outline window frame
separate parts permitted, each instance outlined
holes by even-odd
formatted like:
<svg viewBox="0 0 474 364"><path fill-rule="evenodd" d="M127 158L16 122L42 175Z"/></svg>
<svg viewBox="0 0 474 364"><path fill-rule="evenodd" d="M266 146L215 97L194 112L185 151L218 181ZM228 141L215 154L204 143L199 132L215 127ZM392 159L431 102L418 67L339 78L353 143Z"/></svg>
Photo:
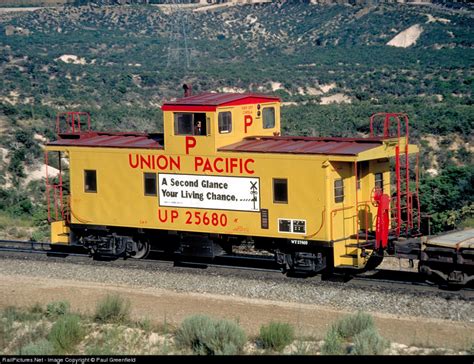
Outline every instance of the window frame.
<svg viewBox="0 0 474 364"><path fill-rule="evenodd" d="M272 181L273 195L272 193L273 199L273 203L278 204L288 204L289 199L288 186L288 179L286 178L273 178ZM276 189L275 187L277 183L282 183L280 182L284 182L286 186L286 200L277 200L276 197Z"/></svg>
<svg viewBox="0 0 474 364"><path fill-rule="evenodd" d="M230 111L220 111L218 114L218 130L219 134L230 134L232 131L232 112ZM229 128L225 130L221 130L221 115L223 115L224 114L229 114L230 118L230 121L227 126L229 127Z"/></svg>
<svg viewBox="0 0 474 364"><path fill-rule="evenodd" d="M361 162L356 162L357 164L357 175L356 179L357 183L357 190L361 190L361 185L362 187L361 180L365 178L367 173L368 167L367 161L363 161Z"/></svg>
<svg viewBox="0 0 474 364"><path fill-rule="evenodd" d="M209 118L205 112L174 112L173 115L174 121L173 119L174 136L205 136L209 135ZM190 131L189 133L179 133L179 115L187 115L191 116L191 120ZM204 129L204 133L198 134L195 133L195 127L196 117L195 119L196 114L204 115L204 120L201 120L201 128Z"/></svg>
<svg viewBox="0 0 474 364"><path fill-rule="evenodd" d="M275 106L266 106L268 107L263 107L262 112L262 125L263 129L271 129L275 128L276 124L276 113ZM265 119L266 119L265 115L265 111L270 109L273 110L273 124L271 127L267 127L265 123Z"/></svg>
<svg viewBox="0 0 474 364"><path fill-rule="evenodd" d="M145 172L143 173L144 189L144 195L147 196L151 196L156 197L158 193L157 182L157 174L155 173ZM147 192L147 185L146 180L147 182L147 177L151 177L149 176L153 176L154 182L154 189L155 189L154 193L151 193Z"/></svg>
<svg viewBox="0 0 474 364"><path fill-rule="evenodd" d="M383 194L384 188L384 183L383 172L376 172L378 173L374 173L374 188L376 191L379 187ZM380 179L376 178L379 176L380 176Z"/></svg>
<svg viewBox="0 0 474 364"><path fill-rule="evenodd" d="M85 169L84 172L84 192L87 193L98 193L97 173L97 170ZM91 189L87 187L90 185L86 182L88 182L88 174L93 172L94 178L95 189Z"/></svg>
<svg viewBox="0 0 474 364"><path fill-rule="evenodd" d="M194 123L194 113L185 113L181 112L179 113L174 113L174 135L178 136L194 135L193 125ZM179 116L181 116L182 115L187 115L191 117L190 133L180 133L179 130Z"/></svg>
<svg viewBox="0 0 474 364"><path fill-rule="evenodd" d="M363 175L362 166L363 165L359 164L357 166L356 184L356 188L357 190L361 190L361 182Z"/></svg>
<svg viewBox="0 0 474 364"><path fill-rule="evenodd" d="M333 185L334 191L334 203L343 203L345 198L344 189L344 180L343 178L339 178L334 180L334 187ZM341 186L337 186L338 182L341 182ZM343 193L338 193L339 191Z"/></svg>

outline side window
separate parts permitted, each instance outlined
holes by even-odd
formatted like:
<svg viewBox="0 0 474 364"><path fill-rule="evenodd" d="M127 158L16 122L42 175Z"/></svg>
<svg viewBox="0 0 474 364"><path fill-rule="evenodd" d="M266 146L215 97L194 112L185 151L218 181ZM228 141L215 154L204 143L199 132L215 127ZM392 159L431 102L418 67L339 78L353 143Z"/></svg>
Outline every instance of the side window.
<svg viewBox="0 0 474 364"><path fill-rule="evenodd" d="M360 190L361 188L361 181L367 173L368 169L368 162L366 161L361 162L357 163L357 190Z"/></svg>
<svg viewBox="0 0 474 364"><path fill-rule="evenodd" d="M96 171L94 170L84 170L84 188L85 192L96 193L97 191L97 182Z"/></svg>
<svg viewBox="0 0 474 364"><path fill-rule="evenodd" d="M267 108L263 108L263 128L266 129L274 128L275 126L275 108L273 107L265 107Z"/></svg>
<svg viewBox="0 0 474 364"><path fill-rule="evenodd" d="M154 173L144 173L144 194L147 196L155 196L157 195L157 191L156 174Z"/></svg>
<svg viewBox="0 0 474 364"><path fill-rule="evenodd" d="M220 112L218 115L218 125L219 133L230 133L232 130L232 116L231 112Z"/></svg>
<svg viewBox="0 0 474 364"><path fill-rule="evenodd" d="M206 128L206 113L174 113L174 127L175 135L207 135Z"/></svg>
<svg viewBox="0 0 474 364"><path fill-rule="evenodd" d="M375 188L382 191L383 192L384 183L383 182L383 173L376 173L374 174L375 178Z"/></svg>
<svg viewBox="0 0 474 364"><path fill-rule="evenodd" d="M338 179L334 181L334 202L337 203L342 203L344 200L344 186L343 179Z"/></svg>
<svg viewBox="0 0 474 364"><path fill-rule="evenodd" d="M357 170L357 181L356 186L357 190L360 190L361 188L362 169L362 168L360 165L359 168Z"/></svg>
<svg viewBox="0 0 474 364"><path fill-rule="evenodd" d="M273 197L274 203L288 203L288 186L287 179L273 179Z"/></svg>
<svg viewBox="0 0 474 364"><path fill-rule="evenodd" d="M186 114L179 113L175 114L175 135L193 135L193 114Z"/></svg>

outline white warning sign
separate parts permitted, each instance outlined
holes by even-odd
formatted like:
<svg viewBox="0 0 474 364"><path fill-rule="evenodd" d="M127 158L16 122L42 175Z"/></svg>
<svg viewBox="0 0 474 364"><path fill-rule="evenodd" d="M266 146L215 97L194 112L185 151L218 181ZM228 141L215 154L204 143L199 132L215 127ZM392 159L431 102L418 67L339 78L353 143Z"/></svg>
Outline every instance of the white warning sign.
<svg viewBox="0 0 474 364"><path fill-rule="evenodd" d="M223 210L248 211L260 211L260 199L259 178L235 177L212 176L177 174L169 174L159 173L159 206L178 207L199 208Z"/></svg>

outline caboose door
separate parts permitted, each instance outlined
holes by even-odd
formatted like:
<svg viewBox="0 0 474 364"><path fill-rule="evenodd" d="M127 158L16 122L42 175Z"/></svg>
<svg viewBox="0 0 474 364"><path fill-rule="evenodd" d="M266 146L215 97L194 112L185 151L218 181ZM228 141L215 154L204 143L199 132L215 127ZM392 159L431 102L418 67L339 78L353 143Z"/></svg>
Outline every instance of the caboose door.
<svg viewBox="0 0 474 364"><path fill-rule="evenodd" d="M351 163L343 162L331 162L332 166L329 180L330 184L329 188L331 192L329 196L328 206L330 207L330 239L333 241L339 241L347 239L355 234L357 221L355 214L356 213L354 196L355 190L355 180L353 170Z"/></svg>

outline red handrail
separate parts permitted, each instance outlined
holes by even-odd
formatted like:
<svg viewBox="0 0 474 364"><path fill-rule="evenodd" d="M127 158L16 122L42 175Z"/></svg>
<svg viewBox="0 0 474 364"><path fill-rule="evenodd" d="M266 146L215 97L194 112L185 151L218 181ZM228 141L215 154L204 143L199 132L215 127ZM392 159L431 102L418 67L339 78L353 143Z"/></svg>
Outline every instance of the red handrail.
<svg viewBox="0 0 474 364"><path fill-rule="evenodd" d="M395 218L396 224L395 232L398 237L401 233L402 222L402 195L406 205L406 219L405 230L406 236L410 236L410 229L414 228L413 213L413 198L416 194L417 202L417 217L418 231L420 228L421 222L420 218L419 189L419 156L417 155L415 170L416 193L410 192L410 171L409 148L409 121L406 113L375 113L370 118L370 136L375 137L374 125L376 118L383 117L383 138L397 138L397 144L395 147L395 162L396 184L396 200L395 202L396 214ZM397 135L390 135L390 121L393 119L397 124ZM400 151L401 141L403 137L405 140L404 150ZM405 154L405 162L403 167L400 158L403 153ZM401 125L403 121L405 126L404 135L402 132ZM402 191L402 178L404 181L404 191ZM406 175L402 175L402 169Z"/></svg>
<svg viewBox="0 0 474 364"><path fill-rule="evenodd" d="M72 133L72 134L81 132L81 116L87 116L87 132L90 132L91 128L91 120L89 112L79 112L75 111L73 112L66 112L58 113L56 117L56 131L57 135L61 134L60 125L60 121L62 117L66 117L65 118L68 128L67 133Z"/></svg>

